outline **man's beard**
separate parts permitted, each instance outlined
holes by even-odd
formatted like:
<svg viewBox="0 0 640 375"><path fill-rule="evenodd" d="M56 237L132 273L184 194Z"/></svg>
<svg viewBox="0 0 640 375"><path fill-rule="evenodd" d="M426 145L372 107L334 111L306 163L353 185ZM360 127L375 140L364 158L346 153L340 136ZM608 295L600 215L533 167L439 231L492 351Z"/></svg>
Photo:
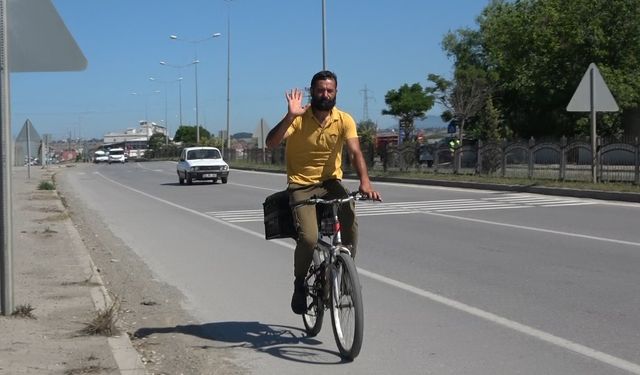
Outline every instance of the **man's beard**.
<svg viewBox="0 0 640 375"><path fill-rule="evenodd" d="M335 106L336 102L335 96L333 99L332 99L321 97L312 96L311 103L312 108L316 110L325 111L329 111Z"/></svg>

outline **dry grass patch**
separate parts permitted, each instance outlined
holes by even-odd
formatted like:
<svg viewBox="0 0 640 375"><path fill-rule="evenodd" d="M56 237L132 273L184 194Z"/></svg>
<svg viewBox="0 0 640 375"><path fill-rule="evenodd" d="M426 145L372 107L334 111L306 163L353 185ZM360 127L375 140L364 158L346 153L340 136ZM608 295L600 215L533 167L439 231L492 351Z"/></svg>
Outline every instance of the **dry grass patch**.
<svg viewBox="0 0 640 375"><path fill-rule="evenodd" d="M31 195L30 200L57 200L59 199L58 195L53 192L36 192Z"/></svg>
<svg viewBox="0 0 640 375"><path fill-rule="evenodd" d="M59 233L55 230L51 229L50 228L48 225L43 231L42 233L47 234L52 234Z"/></svg>
<svg viewBox="0 0 640 375"><path fill-rule="evenodd" d="M48 216L42 219L40 219L34 220L39 223L48 222L52 222L61 221L65 220L69 218L69 214L66 212L62 212L60 213Z"/></svg>
<svg viewBox="0 0 640 375"><path fill-rule="evenodd" d="M66 281L61 283L62 286L92 286L90 287L97 286L101 286L102 284L95 281L91 281L92 277L91 275L90 277L82 281Z"/></svg>
<svg viewBox="0 0 640 375"><path fill-rule="evenodd" d="M100 374L105 372L106 371L110 371L113 369L106 368L101 366L89 365L91 366L87 366L79 368L66 370L64 373L66 375L72 375L93 374Z"/></svg>
<svg viewBox="0 0 640 375"><path fill-rule="evenodd" d="M13 317L19 318L36 319L35 314L34 316L33 311L36 309L29 304L24 304L26 305L18 305L14 310L11 315Z"/></svg>
<svg viewBox="0 0 640 375"><path fill-rule="evenodd" d="M86 335L98 335L110 337L119 334L116 325L118 318L119 320L120 298L115 297L110 305L104 310L98 310L95 317L88 323L85 323L85 327L80 332Z"/></svg>
<svg viewBox="0 0 640 375"><path fill-rule="evenodd" d="M63 213L64 211L64 210L57 207L42 207L38 209L38 211L46 213Z"/></svg>

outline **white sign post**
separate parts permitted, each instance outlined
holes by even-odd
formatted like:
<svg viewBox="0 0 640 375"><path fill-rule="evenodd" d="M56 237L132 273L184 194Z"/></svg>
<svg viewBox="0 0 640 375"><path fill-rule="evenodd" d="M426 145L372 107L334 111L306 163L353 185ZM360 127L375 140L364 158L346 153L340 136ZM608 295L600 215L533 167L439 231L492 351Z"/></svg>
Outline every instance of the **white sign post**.
<svg viewBox="0 0 640 375"><path fill-rule="evenodd" d="M566 109L568 112L590 112L591 120L592 169L592 179L593 183L597 183L598 158L597 146L596 119L596 112L617 112L619 108L596 65L591 63L584 75Z"/></svg>
<svg viewBox="0 0 640 375"><path fill-rule="evenodd" d="M257 138L257 145L262 151L262 162L265 163L266 161L266 138L265 134L267 134L270 130L264 119L261 118L260 123L256 129L253 134L254 138Z"/></svg>
<svg viewBox="0 0 640 375"><path fill-rule="evenodd" d="M87 61L63 22L50 0L0 0L0 144L1 156L0 165L0 201L2 208L0 238L0 315L10 315L13 311L12 248L13 237L11 191L12 146L10 112L9 72L77 71L86 69Z"/></svg>

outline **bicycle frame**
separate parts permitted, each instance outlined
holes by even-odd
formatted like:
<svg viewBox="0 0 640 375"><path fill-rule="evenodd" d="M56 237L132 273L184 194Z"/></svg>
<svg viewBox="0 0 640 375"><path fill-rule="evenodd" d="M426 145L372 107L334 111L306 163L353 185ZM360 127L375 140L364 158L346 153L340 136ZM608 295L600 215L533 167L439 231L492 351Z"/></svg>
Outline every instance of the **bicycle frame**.
<svg viewBox="0 0 640 375"><path fill-rule="evenodd" d="M339 205L355 200L359 197L359 193L352 193L349 197L336 199L326 200L319 198L311 198L304 201L296 206L307 205L321 205L328 206L331 210L331 217L326 217L320 215L318 223L318 240L314 251L318 251L320 255L326 257L320 261L325 261L328 254L328 264L333 264L338 253L342 252L351 256L351 252L348 247L342 245L341 232L341 227L338 215L338 209Z"/></svg>
<svg viewBox="0 0 640 375"><path fill-rule="evenodd" d="M356 269L350 249L342 244L340 223L338 215L338 209L341 204L357 199L357 193L346 198L327 200L316 198L307 199L299 204L304 205L323 205L331 210L318 210L318 239L314 249L313 262L308 272L305 282L307 290L307 297L312 299L307 313L303 314L303 321L307 332L311 337L320 332L325 309L331 310L332 324L335 339L342 357L348 360L353 360L359 353L362 342L363 318L361 293ZM343 316L342 312L344 308L354 313Z"/></svg>

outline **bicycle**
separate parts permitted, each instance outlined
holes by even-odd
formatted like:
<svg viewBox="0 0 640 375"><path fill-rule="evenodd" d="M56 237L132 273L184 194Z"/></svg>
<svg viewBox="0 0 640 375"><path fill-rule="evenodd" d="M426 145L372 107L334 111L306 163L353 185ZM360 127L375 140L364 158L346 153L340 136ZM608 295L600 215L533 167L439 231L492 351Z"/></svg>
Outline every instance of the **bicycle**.
<svg viewBox="0 0 640 375"><path fill-rule="evenodd" d="M313 262L305 278L305 288L307 296L307 311L303 316L303 322L308 336L314 336L318 334L322 327L325 310L330 309L334 336L341 356L347 360L352 360L358 356L362 346L364 317L361 290L356 267L349 248L343 245L341 239L341 228L338 216L338 209L340 205L354 200L365 200L368 199L357 192L351 194L346 198L326 200L319 198L310 198L297 205L321 205L323 209L317 209L318 223L318 240L313 256Z"/></svg>

